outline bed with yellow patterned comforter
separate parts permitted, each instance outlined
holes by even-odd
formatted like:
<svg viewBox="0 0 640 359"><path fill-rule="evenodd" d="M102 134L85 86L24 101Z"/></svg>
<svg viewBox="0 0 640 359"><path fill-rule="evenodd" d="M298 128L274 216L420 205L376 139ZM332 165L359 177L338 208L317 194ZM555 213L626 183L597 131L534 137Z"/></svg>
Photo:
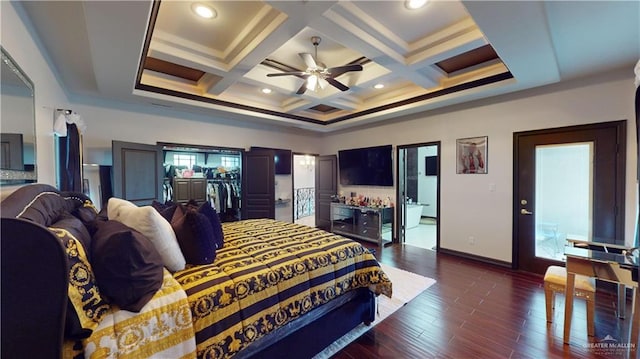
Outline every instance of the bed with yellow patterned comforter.
<svg viewBox="0 0 640 359"><path fill-rule="evenodd" d="M34 184L22 187L0 203L2 228L2 357L93 358L178 358L311 357L357 325L375 320L375 296L381 294L391 296L391 284L373 255L359 243L315 228L270 220L247 220L223 224L224 242L212 264L195 266L173 273L163 267L160 287L138 312L120 309L115 302L109 303L102 297L87 250L94 243L84 225L96 219L97 214L88 197L78 193L62 193L50 185Z"/></svg>
<svg viewBox="0 0 640 359"><path fill-rule="evenodd" d="M224 247L219 249L213 264L196 266L177 272L174 276L186 292L191 309L199 358L227 358L233 356L257 341L316 308L359 288L369 288L373 293L391 296L392 288L391 283L372 254L359 243L331 233L307 226L264 219L223 223Z"/></svg>

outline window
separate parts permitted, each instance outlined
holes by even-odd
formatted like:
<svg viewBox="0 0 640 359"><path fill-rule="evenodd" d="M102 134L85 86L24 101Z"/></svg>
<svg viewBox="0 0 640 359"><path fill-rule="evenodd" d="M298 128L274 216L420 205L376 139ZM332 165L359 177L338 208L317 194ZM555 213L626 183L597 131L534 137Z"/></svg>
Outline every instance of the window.
<svg viewBox="0 0 640 359"><path fill-rule="evenodd" d="M193 154L174 154L174 165L181 166L186 166L189 168L193 168L193 164L194 166L196 162L196 156Z"/></svg>
<svg viewBox="0 0 640 359"><path fill-rule="evenodd" d="M221 163L222 167L227 168L238 168L240 165L239 161L239 157L232 157L225 156L221 157Z"/></svg>

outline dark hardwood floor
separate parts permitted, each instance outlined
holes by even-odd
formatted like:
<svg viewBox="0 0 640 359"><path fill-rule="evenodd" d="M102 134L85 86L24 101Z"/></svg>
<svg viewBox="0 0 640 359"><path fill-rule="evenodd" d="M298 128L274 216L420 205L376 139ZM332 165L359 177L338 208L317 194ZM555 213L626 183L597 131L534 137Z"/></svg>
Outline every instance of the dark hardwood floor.
<svg viewBox="0 0 640 359"><path fill-rule="evenodd" d="M638 358L638 350L631 353L617 349L596 349L592 343L598 343L608 335L625 344L629 342L631 319L618 319L616 315L616 297L613 293L598 291L596 296L595 337L587 337L585 301L575 299L570 345L563 345L563 311L564 299L562 295L557 296L554 323L547 324L545 314L545 303L542 277L493 265L427 250L412 246L396 244L383 250L377 257L382 263L436 279L437 283L336 354L333 358L589 358ZM630 318L631 303L628 299L627 318Z"/></svg>

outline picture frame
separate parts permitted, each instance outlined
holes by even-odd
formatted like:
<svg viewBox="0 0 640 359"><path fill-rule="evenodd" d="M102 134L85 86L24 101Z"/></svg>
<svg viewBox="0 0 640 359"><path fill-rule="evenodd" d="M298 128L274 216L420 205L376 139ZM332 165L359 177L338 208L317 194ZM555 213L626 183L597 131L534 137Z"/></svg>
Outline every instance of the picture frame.
<svg viewBox="0 0 640 359"><path fill-rule="evenodd" d="M488 136L483 136L479 137L475 137L456 139L456 174L487 174L488 172L487 166L488 160Z"/></svg>

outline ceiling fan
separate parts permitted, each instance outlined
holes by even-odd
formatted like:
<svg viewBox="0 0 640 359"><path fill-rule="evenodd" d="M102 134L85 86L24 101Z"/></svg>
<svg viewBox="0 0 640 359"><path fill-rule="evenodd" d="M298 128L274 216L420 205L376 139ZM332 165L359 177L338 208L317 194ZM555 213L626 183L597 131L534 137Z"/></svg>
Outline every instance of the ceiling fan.
<svg viewBox="0 0 640 359"><path fill-rule="evenodd" d="M268 77L285 76L295 76L305 80L301 87L297 90L296 94L302 94L308 89L315 91L319 88L325 89L327 83L342 91L346 91L350 88L334 78L347 72L356 71L362 71L363 67L359 64L353 64L342 66L327 68L323 63L317 62L317 49L322 39L317 36L312 36L311 41L315 49L315 57L308 53L298 53L303 60L307 67L306 71L283 72L266 74Z"/></svg>

